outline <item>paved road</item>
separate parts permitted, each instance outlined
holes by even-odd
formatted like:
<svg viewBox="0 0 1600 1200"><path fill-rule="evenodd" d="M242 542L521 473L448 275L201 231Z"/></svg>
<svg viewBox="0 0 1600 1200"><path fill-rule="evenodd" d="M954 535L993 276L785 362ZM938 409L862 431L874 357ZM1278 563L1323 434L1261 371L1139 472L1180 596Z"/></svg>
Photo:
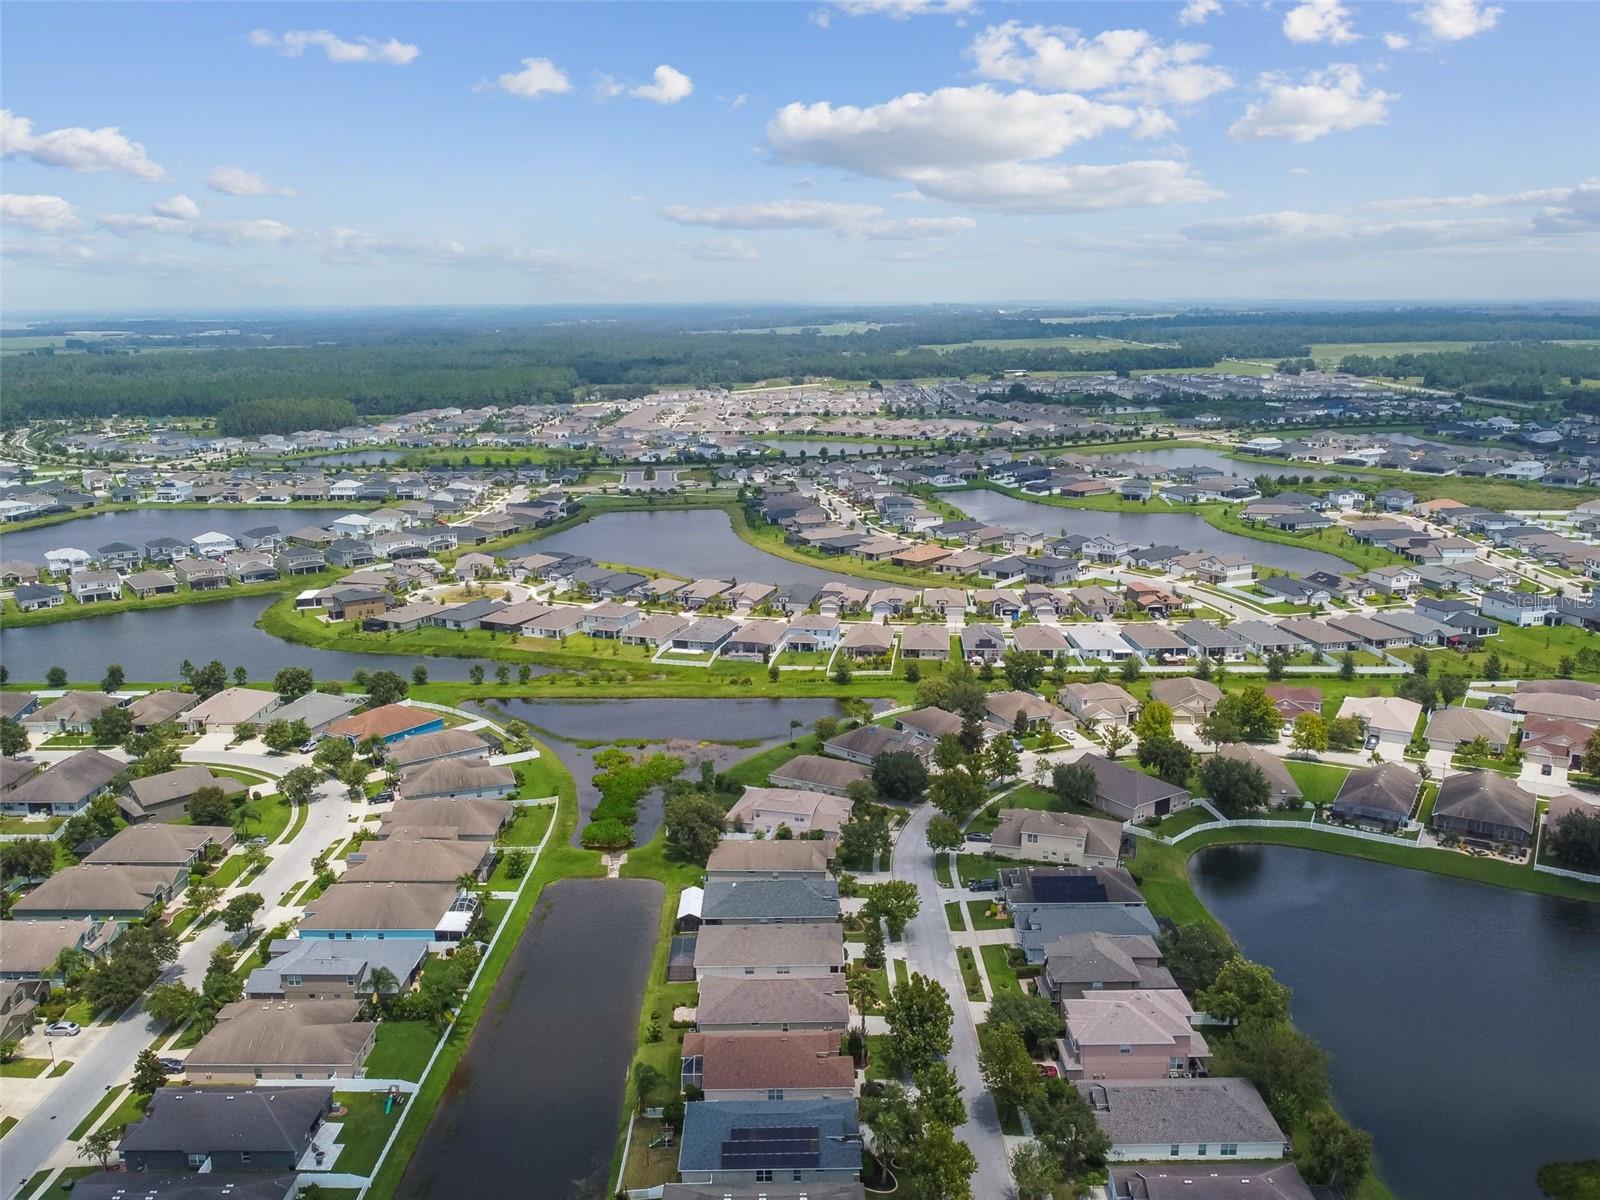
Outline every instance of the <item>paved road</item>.
<svg viewBox="0 0 1600 1200"><path fill-rule="evenodd" d="M82 1165L63 1146L72 1131L102 1097L106 1089L130 1075L137 1054L161 1031L137 1003L111 1027L90 1027L77 1039L57 1041L56 1054L77 1056L76 1066L59 1080L51 1093L7 1134L0 1157L0 1196L11 1197L55 1156L57 1165ZM347 832L350 807L342 785L331 784L319 790L312 802L306 826L292 842L269 848L273 862L247 889L261 894L270 906L292 885L310 875L311 860L335 838ZM227 936L218 921L184 946L166 979L181 977L195 987L200 984L213 949Z"/></svg>
<svg viewBox="0 0 1600 1200"><path fill-rule="evenodd" d="M907 927L905 939L909 969L938 981L949 994L955 1013L952 1050L948 1059L964 1089L970 1117L956 1133L971 1148L979 1163L972 1181L972 1195L987 1200L1005 1200L1016 1195L1009 1170L1007 1149L994 1102L985 1088L978 1066L976 1033L965 997L966 993L946 921L934 869L934 856L926 838L927 824L936 811L932 805L923 805L913 814L900 834L894 857L894 876L916 884L921 902L919 914Z"/></svg>

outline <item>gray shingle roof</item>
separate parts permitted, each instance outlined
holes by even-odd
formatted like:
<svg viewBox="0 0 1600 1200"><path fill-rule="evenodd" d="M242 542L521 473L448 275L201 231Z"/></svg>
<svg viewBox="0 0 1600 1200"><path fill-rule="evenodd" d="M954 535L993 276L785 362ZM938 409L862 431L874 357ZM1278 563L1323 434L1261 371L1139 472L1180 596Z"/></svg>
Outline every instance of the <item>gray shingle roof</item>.
<svg viewBox="0 0 1600 1200"><path fill-rule="evenodd" d="M797 879L756 879L743 880L721 879L706 883L701 915L705 921L757 921L764 920L807 921L829 921L837 918L839 912L838 885L834 880Z"/></svg>
<svg viewBox="0 0 1600 1200"><path fill-rule="evenodd" d="M1104 1081L1080 1086L1096 1109L1096 1121L1111 1139L1113 1146L1203 1142L1212 1143L1282 1142L1285 1137L1256 1090L1246 1079L1223 1078Z"/></svg>
<svg viewBox="0 0 1600 1200"><path fill-rule="evenodd" d="M305 1145L307 1135L332 1100L332 1087L262 1087L227 1091L196 1088L163 1088L152 1098L144 1120L128 1128L120 1146L123 1151L178 1151L207 1154L221 1151L266 1153L298 1151Z"/></svg>

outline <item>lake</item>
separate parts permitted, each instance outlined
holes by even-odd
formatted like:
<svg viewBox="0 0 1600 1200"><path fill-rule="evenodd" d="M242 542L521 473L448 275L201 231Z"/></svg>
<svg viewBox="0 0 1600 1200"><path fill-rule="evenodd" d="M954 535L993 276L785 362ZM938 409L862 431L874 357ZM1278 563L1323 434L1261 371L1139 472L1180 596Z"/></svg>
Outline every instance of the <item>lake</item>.
<svg viewBox="0 0 1600 1200"><path fill-rule="evenodd" d="M669 744L649 748L682 754L692 775L701 757L713 758L719 770L791 736L790 720L799 720L807 731L822 716L838 715L834 700L794 698L660 699L589 701L498 700L481 707L491 716L521 719L549 736L550 748L572 774L577 784L579 816L572 843L579 846L581 833L600 798L591 780L596 771L592 756L605 746L588 747L577 743L636 739ZM647 843L660 827L663 817L663 796L657 789L640 801L635 844ZM756 746L732 747L731 742L756 742Z"/></svg>
<svg viewBox="0 0 1600 1200"><path fill-rule="evenodd" d="M1191 447L1154 450L1142 450L1125 454L1110 452L1109 457L1162 468L1193 467L1206 467L1246 479L1252 479L1264 473L1275 478L1281 474L1298 476L1302 478L1333 479L1346 478L1344 474L1317 470L1309 464L1292 463L1285 460L1270 466L1264 464L1238 461L1230 458L1222 450Z"/></svg>
<svg viewBox="0 0 1600 1200"><path fill-rule="evenodd" d="M742 540L734 533L728 515L720 509L669 509L601 514L577 526L497 552L500 557L514 557L521 553L559 551L586 555L600 561L647 567L686 577L765 582L777 585L804 582L819 584L842 576L838 573L770 555Z"/></svg>
<svg viewBox="0 0 1600 1200"><path fill-rule="evenodd" d="M940 497L975 519L1016 529L1049 533L1108 534L1146 545L1170 545L1191 549L1237 553L1257 563L1305 575L1319 570L1342 574L1355 569L1349 562L1324 552L1255 539L1215 529L1197 515L1172 510L1160 502L1151 501L1148 512L1104 511L1048 505L982 489L959 489L940 493Z"/></svg>
<svg viewBox="0 0 1600 1200"><path fill-rule="evenodd" d="M643 991L652 956L664 890L654 879L564 880L548 885L502 974L395 1193L402 1200L436 1197L517 1197L521 1200L593 1200L611 1195L610 1171Z"/></svg>
<svg viewBox="0 0 1600 1200"><path fill-rule="evenodd" d="M302 463L306 467L314 469L343 466L376 466L387 465L398 462L405 457L406 450L384 450L370 449L368 450L333 452L311 456L301 460L291 460L291 463Z"/></svg>
<svg viewBox="0 0 1600 1200"><path fill-rule="evenodd" d="M217 658L230 669L243 665L253 680L270 679L282 666L309 666L320 679L348 679L355 670L393 670L409 680L413 666L423 662L433 680L467 681L474 659L373 654L321 649L281 640L256 627L254 622L278 596L257 596L89 617L78 620L0 631L0 656L14 681L44 681L50 666L63 666L74 681L98 681L108 663L120 662L129 681L175 681L179 664L185 657L198 666ZM534 666L535 674L549 673L553 668ZM492 679L495 664L490 661L485 668Z"/></svg>
<svg viewBox="0 0 1600 1200"><path fill-rule="evenodd" d="M1191 881L1200 900L1227 927L1246 956L1270 966L1293 991L1294 1022L1331 1054L1334 1098L1350 1121L1374 1133L1382 1176L1400 1200L1539 1200L1534 1173L1546 1161L1592 1158L1600 1146L1595 1070L1600 1063L1600 1025L1593 1017L1600 986L1600 905L1559 900L1331 854L1281 847L1225 847L1202 850L1191 864Z"/></svg>
<svg viewBox="0 0 1600 1200"><path fill-rule="evenodd" d="M308 526L323 526L358 509L331 507L297 508L263 506L251 508L210 507L204 510L191 508L144 508L103 513L18 532L0 532L0 559L21 559L42 565L46 551L73 546L92 553L99 547L118 540L141 548L145 542L165 536L186 540L205 532L215 531L233 536L251 529L274 525L285 533Z"/></svg>

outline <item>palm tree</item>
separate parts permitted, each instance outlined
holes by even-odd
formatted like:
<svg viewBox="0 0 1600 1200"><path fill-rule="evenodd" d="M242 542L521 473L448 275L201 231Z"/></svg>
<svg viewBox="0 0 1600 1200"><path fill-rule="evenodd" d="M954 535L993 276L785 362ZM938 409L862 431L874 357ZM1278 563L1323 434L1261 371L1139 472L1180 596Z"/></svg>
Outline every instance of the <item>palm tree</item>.
<svg viewBox="0 0 1600 1200"><path fill-rule="evenodd" d="M367 982L372 992L373 997L377 1002L382 1003L385 996L397 993L399 989L399 982L393 971L384 966L378 966L369 973Z"/></svg>
<svg viewBox="0 0 1600 1200"><path fill-rule="evenodd" d="M870 973L860 972L849 976L846 981L846 992L849 1003L856 1008L861 1018L860 1034L864 1047L866 1037L865 1018L868 1013L877 1009L879 1001L875 980Z"/></svg>

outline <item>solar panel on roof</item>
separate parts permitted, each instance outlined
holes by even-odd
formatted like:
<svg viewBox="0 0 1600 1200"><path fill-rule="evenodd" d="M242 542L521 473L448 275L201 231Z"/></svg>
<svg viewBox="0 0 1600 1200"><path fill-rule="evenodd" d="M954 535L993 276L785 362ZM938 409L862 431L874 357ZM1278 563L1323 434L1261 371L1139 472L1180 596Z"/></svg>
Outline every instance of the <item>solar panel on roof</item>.
<svg viewBox="0 0 1600 1200"><path fill-rule="evenodd" d="M1098 903L1107 901L1106 889L1094 875L1053 875L1034 875L1031 882L1033 898L1036 902L1051 903Z"/></svg>
<svg viewBox="0 0 1600 1200"><path fill-rule="evenodd" d="M731 1130L727 1139L721 1143L721 1167L728 1170L746 1170L779 1167L799 1168L820 1166L820 1129L816 1126L795 1126L791 1127L744 1127Z"/></svg>

